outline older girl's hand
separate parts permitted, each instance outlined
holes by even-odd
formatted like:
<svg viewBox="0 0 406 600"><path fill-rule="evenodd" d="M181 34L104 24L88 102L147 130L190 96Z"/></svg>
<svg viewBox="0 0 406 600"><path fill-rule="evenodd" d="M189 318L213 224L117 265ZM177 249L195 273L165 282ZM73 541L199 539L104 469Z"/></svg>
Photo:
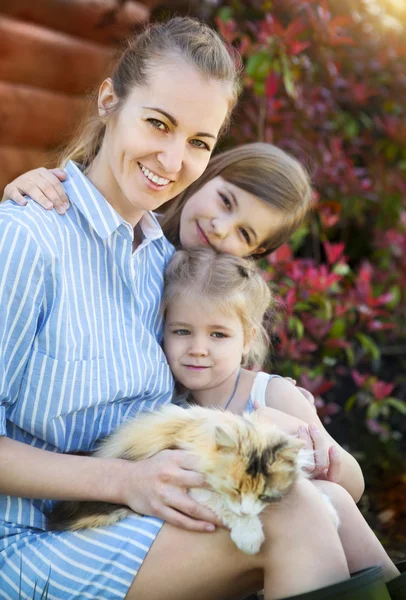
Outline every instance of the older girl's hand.
<svg viewBox="0 0 406 600"><path fill-rule="evenodd" d="M52 169L38 168L27 172L18 177L7 185L4 191L3 200L7 199L11 199L19 205L24 207L27 203L27 199L23 195L28 195L45 209L50 209L54 208L60 214L64 214L69 207L69 200L60 181L66 180L66 173L60 169Z"/></svg>
<svg viewBox="0 0 406 600"><path fill-rule="evenodd" d="M312 424L308 427L300 426L298 432L299 438L305 442L305 449L311 450L313 458L310 464L306 467L305 471L309 474L312 479L324 479L336 483L340 483L341 465L341 455L338 446L333 445L329 446L326 444L325 439L322 435L317 426Z"/></svg>
<svg viewBox="0 0 406 600"><path fill-rule="evenodd" d="M126 474L122 496L122 501L135 512L160 518L177 527L192 531L207 532L214 532L216 525L222 525L214 513L194 500L188 495L187 490L194 487L207 487L204 476L197 471L197 459L185 450L165 450L148 459L132 462L126 461Z"/></svg>

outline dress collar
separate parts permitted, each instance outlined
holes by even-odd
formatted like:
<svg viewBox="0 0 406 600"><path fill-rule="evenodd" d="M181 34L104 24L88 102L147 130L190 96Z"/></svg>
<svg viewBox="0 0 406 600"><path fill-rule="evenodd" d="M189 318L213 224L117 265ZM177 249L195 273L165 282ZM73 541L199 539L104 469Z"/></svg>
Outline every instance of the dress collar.
<svg viewBox="0 0 406 600"><path fill-rule="evenodd" d="M107 239L110 235L122 225L132 228L115 210L106 199L83 173L75 162L69 161L64 169L67 174L67 178L64 184L65 189L69 197L73 202L99 236L103 239ZM163 232L155 216L150 212L145 212L139 223L144 237L150 240L155 240L163 237Z"/></svg>

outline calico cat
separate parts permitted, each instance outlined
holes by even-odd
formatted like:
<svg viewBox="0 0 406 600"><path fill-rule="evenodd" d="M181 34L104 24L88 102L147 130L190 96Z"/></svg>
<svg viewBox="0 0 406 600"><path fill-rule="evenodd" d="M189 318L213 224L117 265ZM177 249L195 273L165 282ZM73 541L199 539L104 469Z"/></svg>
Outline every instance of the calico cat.
<svg viewBox="0 0 406 600"><path fill-rule="evenodd" d="M275 427L261 423L255 412L241 416L217 409L194 406L187 410L170 404L154 412L141 415L124 425L104 440L94 455L99 457L135 460L148 458L165 449L184 449L194 454L199 460L199 471L205 475L211 489L193 488L189 490L190 495L199 502L212 510L230 530L231 538L240 550L248 554L257 554L264 539L261 522L258 515L269 504L282 498L288 491L300 474L299 453L303 445L301 440L288 436ZM133 513L128 507L99 502L83 502L65 501L57 504L49 518L49 528L56 530L73 530L110 525Z"/></svg>

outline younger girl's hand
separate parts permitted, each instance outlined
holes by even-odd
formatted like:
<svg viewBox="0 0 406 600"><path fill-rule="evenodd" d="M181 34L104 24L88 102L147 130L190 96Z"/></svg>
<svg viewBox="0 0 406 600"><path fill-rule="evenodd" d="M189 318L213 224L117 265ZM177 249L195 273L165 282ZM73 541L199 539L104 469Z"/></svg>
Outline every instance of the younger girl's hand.
<svg viewBox="0 0 406 600"><path fill-rule="evenodd" d="M123 503L130 507L135 512L160 518L177 527L192 531L207 532L214 531L216 525L222 525L212 511L203 506L194 500L188 495L187 490L194 487L206 487L205 477L197 471L196 459L188 452L181 450L163 450L151 458L134 462L126 462L127 473L123 498Z"/></svg>
<svg viewBox="0 0 406 600"><path fill-rule="evenodd" d="M50 170L43 168L39 168L27 172L18 177L7 185L4 191L3 200L7 199L11 199L19 205L24 207L27 203L27 199L23 195L28 195L45 209L50 209L54 208L60 214L64 214L69 207L69 200L60 181L66 180L66 173L60 169L54 169Z"/></svg>
<svg viewBox="0 0 406 600"><path fill-rule="evenodd" d="M313 451L314 461L313 465L311 465L306 470L310 475L312 479L322 479L337 483L340 481L341 467L341 455L338 447L334 445L330 446L326 444L325 439L316 426L312 424L307 428L304 426L299 427L299 438L305 442L305 448Z"/></svg>

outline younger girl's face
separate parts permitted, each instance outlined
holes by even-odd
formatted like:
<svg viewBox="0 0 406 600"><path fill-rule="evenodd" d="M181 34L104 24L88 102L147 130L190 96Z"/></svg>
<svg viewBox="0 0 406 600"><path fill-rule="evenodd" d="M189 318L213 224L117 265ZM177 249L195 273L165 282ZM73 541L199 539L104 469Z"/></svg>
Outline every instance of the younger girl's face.
<svg viewBox="0 0 406 600"><path fill-rule="evenodd" d="M260 253L265 250L261 245L267 239L277 232L283 223L284 215L279 211L256 196L230 183L218 176L209 181L193 195L189 199L183 208L180 219L180 242L183 247L188 248L212 246L216 251L239 256L247 256Z"/></svg>
<svg viewBox="0 0 406 600"><path fill-rule="evenodd" d="M175 379L191 391L209 390L218 387L228 379L240 366L243 355L247 349L244 337L243 325L237 315L227 314L213 307L204 300L200 302L194 296L184 297L180 296L171 302L167 310L164 329L164 350Z"/></svg>

